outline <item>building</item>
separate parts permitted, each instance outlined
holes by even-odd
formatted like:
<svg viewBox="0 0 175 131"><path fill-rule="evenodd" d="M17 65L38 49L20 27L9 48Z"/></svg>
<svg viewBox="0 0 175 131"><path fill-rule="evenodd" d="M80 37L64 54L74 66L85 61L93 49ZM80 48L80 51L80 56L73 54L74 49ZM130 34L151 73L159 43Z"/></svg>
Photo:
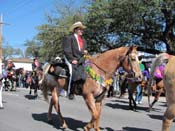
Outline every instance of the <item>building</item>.
<svg viewBox="0 0 175 131"><path fill-rule="evenodd" d="M16 69L20 68L24 68L25 69L23 70L32 71L32 65L33 59L23 58L14 58L10 59L12 60L14 64Z"/></svg>

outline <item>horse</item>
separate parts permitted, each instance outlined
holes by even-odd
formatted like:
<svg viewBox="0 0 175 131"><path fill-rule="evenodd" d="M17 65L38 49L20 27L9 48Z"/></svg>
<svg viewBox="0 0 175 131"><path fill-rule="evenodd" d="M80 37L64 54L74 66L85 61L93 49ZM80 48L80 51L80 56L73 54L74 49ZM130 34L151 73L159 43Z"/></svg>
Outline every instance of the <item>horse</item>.
<svg viewBox="0 0 175 131"><path fill-rule="evenodd" d="M39 79L37 75L37 72L33 71L30 76L29 75L27 80L29 85L30 90L29 93L30 96L32 93L32 88L34 91L34 96L37 97L38 96L37 91L39 87L39 83L38 85Z"/></svg>
<svg viewBox="0 0 175 131"><path fill-rule="evenodd" d="M7 70L7 76L4 78L5 82L4 80L5 90L8 90L11 85L10 91L16 91L16 87L18 83L18 77L21 72L23 69L24 68L19 68L17 69L13 69Z"/></svg>
<svg viewBox="0 0 175 131"><path fill-rule="evenodd" d="M134 77L140 79L142 78L142 74L140 70L139 65L137 51L137 47L133 46L129 47L122 47L106 51L96 56L89 58L88 59L91 66L91 73L88 73L88 77L87 78L82 85L81 90L82 88L82 90L81 94L84 99L87 106L91 114L91 120L84 127L84 131L89 131L93 128L96 131L100 131L100 127L99 126L100 122L100 118L102 107L102 103L105 97L106 92L109 88L111 81L110 81L114 72L121 66L123 67L126 72L132 73ZM60 125L62 129L68 128L66 123L62 115L60 110L59 99L59 94L62 89L68 90L68 79L63 77L56 77L46 72L49 70L49 64L48 64L44 67L43 72L43 76L41 81L40 82L45 99L48 100L48 90L52 91L51 92L51 97L50 104L48 112L48 122L52 121L51 115L53 105L58 115L58 117L60 121ZM101 76L100 78L103 78L102 83L97 79L95 79L99 77L96 76Z"/></svg>
<svg viewBox="0 0 175 131"><path fill-rule="evenodd" d="M158 101L160 96L164 91L164 86L163 79L159 78L160 79L156 78L155 79L154 73L157 67L162 64L166 64L170 56L170 55L166 53L162 53L160 54L156 57L152 63L150 73L150 77L148 81L147 87L148 91L148 101L149 107L148 111L151 111L153 107L154 104ZM155 93L153 102L151 104L150 100L151 90L151 86L152 88L152 89Z"/></svg>
<svg viewBox="0 0 175 131"><path fill-rule="evenodd" d="M32 93L32 88L34 91L34 96L37 97L38 96L37 92L39 88L39 80L41 79L42 73L42 69L40 68L36 68L36 69L32 71L30 75L28 76L27 81L27 82L29 85L30 90L29 91L29 95L33 94Z"/></svg>
<svg viewBox="0 0 175 131"><path fill-rule="evenodd" d="M167 108L164 114L162 126L162 131L169 131L169 129L172 123L175 116L175 73L174 66L175 60L175 56L171 56L168 61L167 65L165 66L164 73L163 81L164 87L166 91L165 93L166 93Z"/></svg>
<svg viewBox="0 0 175 131"><path fill-rule="evenodd" d="M136 89L136 88L139 84L142 88L145 88L147 83L147 81L142 79L136 80L138 79L133 78L132 75L131 75L127 73L126 73L122 76L123 78L123 80L121 86L121 93L119 97L119 98L123 98L121 97L124 96L126 88L128 89L128 93L129 105L130 110L136 111L137 107L136 101L135 100L133 94L135 94L135 91L137 94Z"/></svg>

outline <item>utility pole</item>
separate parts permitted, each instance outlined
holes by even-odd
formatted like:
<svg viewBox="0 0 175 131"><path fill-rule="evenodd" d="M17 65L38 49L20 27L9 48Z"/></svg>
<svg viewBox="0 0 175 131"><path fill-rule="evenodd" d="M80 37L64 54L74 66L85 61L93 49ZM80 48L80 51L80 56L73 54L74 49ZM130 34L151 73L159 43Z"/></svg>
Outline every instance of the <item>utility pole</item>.
<svg viewBox="0 0 175 131"><path fill-rule="evenodd" d="M2 19L2 15L1 13L0 20L0 75L2 75L2 26L3 24Z"/></svg>
<svg viewBox="0 0 175 131"><path fill-rule="evenodd" d="M0 76L2 73L2 28L3 24L7 24L8 23L4 23L2 19L2 13L0 16Z"/></svg>

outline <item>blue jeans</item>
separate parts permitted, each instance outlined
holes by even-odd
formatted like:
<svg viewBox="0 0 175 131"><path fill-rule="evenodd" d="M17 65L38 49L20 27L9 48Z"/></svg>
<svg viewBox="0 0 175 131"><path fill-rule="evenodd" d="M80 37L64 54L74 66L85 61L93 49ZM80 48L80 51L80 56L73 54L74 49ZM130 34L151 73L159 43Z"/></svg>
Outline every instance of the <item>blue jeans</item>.
<svg viewBox="0 0 175 131"><path fill-rule="evenodd" d="M136 102L140 102L142 99L142 88L140 84L136 87L136 95L135 100Z"/></svg>

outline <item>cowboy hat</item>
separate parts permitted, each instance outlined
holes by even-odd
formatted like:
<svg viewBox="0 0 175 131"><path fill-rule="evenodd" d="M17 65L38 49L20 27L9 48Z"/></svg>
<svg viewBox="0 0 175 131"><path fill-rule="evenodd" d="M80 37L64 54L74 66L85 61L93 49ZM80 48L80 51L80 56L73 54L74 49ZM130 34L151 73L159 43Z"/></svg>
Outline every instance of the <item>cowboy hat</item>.
<svg viewBox="0 0 175 131"><path fill-rule="evenodd" d="M80 21L79 21L75 23L71 26L70 30L73 31L74 31L75 28L79 27L83 29L86 28Z"/></svg>
<svg viewBox="0 0 175 131"><path fill-rule="evenodd" d="M12 60L10 59L7 60L10 62L12 62Z"/></svg>

